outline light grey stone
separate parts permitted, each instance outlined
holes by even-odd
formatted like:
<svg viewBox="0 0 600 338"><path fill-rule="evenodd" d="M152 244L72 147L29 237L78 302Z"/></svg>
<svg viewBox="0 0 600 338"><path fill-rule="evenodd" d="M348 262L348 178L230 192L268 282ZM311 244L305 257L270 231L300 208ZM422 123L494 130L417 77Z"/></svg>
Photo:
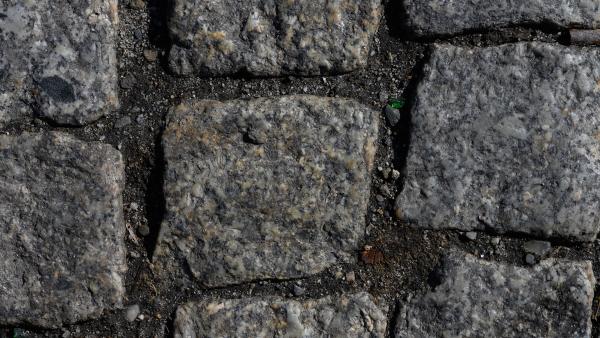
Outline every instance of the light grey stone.
<svg viewBox="0 0 600 338"><path fill-rule="evenodd" d="M115 46L116 35L115 30L118 21L117 0L82 0L78 1L58 0L2 0L0 4L0 125L30 117L36 114L60 124L81 125L95 120L118 107L116 55Z"/></svg>
<svg viewBox="0 0 600 338"><path fill-rule="evenodd" d="M288 74L305 75L314 75L349 72L365 66L369 55L370 40L377 31L382 10L381 0L295 0L291 1L255 0L175 0L169 24L170 32L174 43L170 52L169 63L172 70L178 74L224 75L243 72L259 76L276 76Z"/></svg>
<svg viewBox="0 0 600 338"><path fill-rule="evenodd" d="M595 279L593 275L591 262L566 262L551 260L545 260L534 266L526 268L481 260L471 255L453 253L443 259L437 274L440 282L433 290L403 303L396 324L395 338L466 337L505 337L534 338L591 337L591 318Z"/></svg>
<svg viewBox="0 0 600 338"><path fill-rule="evenodd" d="M337 262L354 261L358 244L365 234L365 217L370 191L370 177L377 145L378 116L377 112L352 100L301 96L228 101L198 101L178 106L169 114L167 127L162 138L166 164L165 183L166 217L162 227L156 256L172 256L169 251L177 251L183 255L193 275L206 286L219 286L255 280L295 278L317 273ZM247 137L259 125L265 143L257 144Z"/></svg>
<svg viewBox="0 0 600 338"><path fill-rule="evenodd" d="M600 28L600 2L593 0L522 0L518 1L506 0L456 0L452 1L442 0L404 0L402 10L405 14L406 25L419 36L436 35L447 35L466 32L470 30L482 30L521 25L541 24L567 28L576 27L589 29L594 28Z"/></svg>
<svg viewBox="0 0 600 338"><path fill-rule="evenodd" d="M368 338L385 337L387 316L387 305L377 305L373 297L366 293L361 293L327 297L302 301L289 300L278 298L214 299L188 303L178 308L175 321L174 336L178 338L199 337L321 337L333 337Z"/></svg>
<svg viewBox="0 0 600 338"><path fill-rule="evenodd" d="M445 45L436 46L416 92L416 101L412 109L412 132L407 164L407 175L403 189L397 199L396 212L398 217L419 227L436 229L451 228L464 230L487 229L500 233L519 232L545 237L562 237L583 241L592 241L599 231L600 171L600 121L597 108L600 104L600 51L595 49L571 48L558 45L535 43L520 43L484 48L463 48Z"/></svg>
<svg viewBox="0 0 600 338"><path fill-rule="evenodd" d="M125 229L123 217L121 192L124 184L124 166L121 154L109 145L83 142L63 133L48 133L32 134L26 133L19 136L0 136L0 232L0 321L0 325L17 325L26 324L44 327L58 327L64 324L99 317L103 311L121 306L125 290L123 280L126 267Z"/></svg>

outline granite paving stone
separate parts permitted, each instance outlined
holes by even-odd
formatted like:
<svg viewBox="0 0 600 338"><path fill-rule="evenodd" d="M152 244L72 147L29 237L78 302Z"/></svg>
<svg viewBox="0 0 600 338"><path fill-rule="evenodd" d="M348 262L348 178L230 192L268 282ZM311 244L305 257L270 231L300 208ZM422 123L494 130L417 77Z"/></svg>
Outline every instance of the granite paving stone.
<svg viewBox="0 0 600 338"><path fill-rule="evenodd" d="M230 0L174 0L169 25L170 33L174 43L170 52L169 63L172 71L180 75L198 74L211 76L242 73L260 76L299 75L317 75L349 72L365 66L368 58L371 39L378 29L382 9L381 0L248 0L244 1Z"/></svg>
<svg viewBox="0 0 600 338"><path fill-rule="evenodd" d="M255 280L297 278L320 272L335 263L354 261L358 244L365 234L365 218L370 191L370 176L377 147L378 112L352 100L306 96L288 96L250 100L214 101L194 101L181 104L170 112L163 140L166 168L165 178L166 216L162 226L156 257L157 262L175 252L183 255L189 268L198 281L207 286L223 286Z"/></svg>
<svg viewBox="0 0 600 338"><path fill-rule="evenodd" d="M47 132L43 133L24 133L18 136L0 135L0 231L0 242L0 325L31 325L50 328L98 317L105 311L121 306L125 291L123 279L126 268L125 227L123 217L121 192L124 184L124 164L120 153L109 145L93 142L82 142L65 133Z"/></svg>
<svg viewBox="0 0 600 338"><path fill-rule="evenodd" d="M515 0L455 0L451 1L443 0L403 0L402 11L406 26L413 32L420 36L432 36L447 35L517 26L528 26L535 25L539 27L551 26L565 28L576 28L593 29L600 28L600 2L593 0Z"/></svg>
<svg viewBox="0 0 600 338"><path fill-rule="evenodd" d="M403 303L396 323L395 338L467 337L505 337L534 338L591 337L591 319L595 280L592 269L592 265L590 261L570 262L550 259L528 268L502 263L485 261L468 254L454 252L444 257L435 275L439 284L432 290L421 296L417 296Z"/></svg>
<svg viewBox="0 0 600 338"><path fill-rule="evenodd" d="M418 86L411 113L412 127L404 186L396 201L396 213L399 218L418 227L436 229L487 230L498 233L518 232L543 237L558 237L579 241L594 241L599 229L600 173L600 120L598 110L600 103L600 50L568 47L555 44L535 43L519 43L483 48L466 48L447 45L436 45Z"/></svg>
<svg viewBox="0 0 600 338"><path fill-rule="evenodd" d="M75 125L82 125L93 121L118 107L116 55L115 47L116 27L118 21L117 0L1 0L0 5L0 125L27 119L34 115L46 118L58 124Z"/></svg>
<svg viewBox="0 0 600 338"><path fill-rule="evenodd" d="M174 328L176 338L203 337L329 337L370 338L385 337L387 322L387 305L377 305L375 299L367 293L360 293L337 296L329 296L319 299L310 299L301 301L284 299L275 297L235 299L214 299L188 303L181 306L177 310Z"/></svg>

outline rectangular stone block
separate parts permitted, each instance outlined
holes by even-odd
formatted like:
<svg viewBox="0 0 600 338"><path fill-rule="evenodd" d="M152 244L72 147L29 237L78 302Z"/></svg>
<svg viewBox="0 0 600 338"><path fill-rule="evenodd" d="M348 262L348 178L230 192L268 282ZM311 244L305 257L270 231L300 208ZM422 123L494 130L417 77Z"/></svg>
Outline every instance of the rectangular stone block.
<svg viewBox="0 0 600 338"><path fill-rule="evenodd" d="M200 0L175 0L169 25L174 44L170 53L170 67L176 74L185 75L194 73L211 76L244 73L260 76L275 76L288 74L303 75L313 75L349 72L365 66L367 62L371 37L377 32L382 11L381 0L296 0L292 1L250 0L243 1L231 0L212 1Z"/></svg>
<svg viewBox="0 0 600 338"><path fill-rule="evenodd" d="M161 230L156 260L160 263L162 256L170 257L172 252L181 253L198 281L207 286L222 286L255 280L296 278L320 272L336 262L354 261L358 244L365 232L365 217L370 191L370 175L377 146L378 112L351 100L302 96L228 101L200 101L179 105L169 114L167 127L162 138L166 163L165 190L167 214Z"/></svg>
<svg viewBox="0 0 600 338"><path fill-rule="evenodd" d="M51 328L100 316L104 310L112 309L121 305L125 290L123 280L126 267L125 228L123 218L121 193L124 182L124 167L121 154L109 145L83 142L63 133L24 134L17 136L0 135L0 253L0 325L32 325Z"/></svg>
<svg viewBox="0 0 600 338"><path fill-rule="evenodd" d="M486 48L463 48L446 45L436 46L418 87L412 113L412 132L403 189L397 200L396 211L398 217L419 227L436 229L487 230L499 233L517 232L546 237L560 237L583 241L593 241L598 232L600 223L600 120L598 110L600 103L600 50L584 48L570 48L558 45L535 43L519 43Z"/></svg>
<svg viewBox="0 0 600 338"><path fill-rule="evenodd" d="M600 2L593 0L521 0L517 1L507 0L455 0L451 1L443 0L405 0L402 5L407 27L419 36L427 36L446 35L514 26L549 25L565 28L582 28L591 29L600 28Z"/></svg>
<svg viewBox="0 0 600 338"><path fill-rule="evenodd" d="M370 294L362 293L327 297L302 301L290 300L275 297L236 299L215 299L188 303L178 308L174 328L176 338L203 337L223 338L228 337L342 337L356 338L363 337L381 338L385 337L387 322L387 306L378 306Z"/></svg>
<svg viewBox="0 0 600 338"><path fill-rule="evenodd" d="M403 304L396 322L395 338L460 337L553 338L574 337L591 338L591 318L595 279L593 274L591 262L567 262L552 260L546 260L531 268L526 268L481 260L469 255L453 253L444 258L436 274L439 283L434 289Z"/></svg>
<svg viewBox="0 0 600 338"><path fill-rule="evenodd" d="M33 1L13 0L3 0L0 4L0 126L9 122L30 118L34 114L51 120L60 124L81 125L95 120L118 107L116 55L115 47L117 19L117 0L84 0L80 1L60 0L37 0Z"/></svg>

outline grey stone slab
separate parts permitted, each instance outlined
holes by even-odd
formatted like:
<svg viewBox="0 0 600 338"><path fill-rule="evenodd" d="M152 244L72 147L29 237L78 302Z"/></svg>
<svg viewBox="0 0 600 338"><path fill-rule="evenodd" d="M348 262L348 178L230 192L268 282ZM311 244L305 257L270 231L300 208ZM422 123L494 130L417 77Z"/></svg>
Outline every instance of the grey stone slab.
<svg viewBox="0 0 600 338"><path fill-rule="evenodd" d="M437 274L440 283L432 291L403 303L397 319L395 334L395 338L468 337L504 337L534 338L591 337L591 319L595 280L591 262L564 262L552 260L546 260L533 267L527 268L480 260L471 255L453 253L443 259Z"/></svg>
<svg viewBox="0 0 600 338"><path fill-rule="evenodd" d="M1 0L0 5L0 125L29 118L34 114L47 118L57 123L72 125L81 125L95 120L118 107L116 55L115 46L117 19L117 0Z"/></svg>
<svg viewBox="0 0 600 338"><path fill-rule="evenodd" d="M450 35L475 30L485 30L511 26L540 25L552 25L565 28L584 28L589 29L600 28L600 2L593 0L515 0L456 0L452 1L442 0L404 0L402 7L406 26L419 36Z"/></svg>
<svg viewBox="0 0 600 338"><path fill-rule="evenodd" d="M175 0L169 26L174 44L170 53L170 68L177 74L225 75L243 72L259 76L275 76L287 74L314 75L348 72L366 66L371 38L377 31L382 10L381 0L293 0L289 1L257 0L238 1L234 0Z"/></svg>
<svg viewBox="0 0 600 338"><path fill-rule="evenodd" d="M518 232L544 237L562 237L583 241L592 241L599 231L600 171L600 54L599 50L538 43L520 43L495 47L470 49L444 45L436 46L418 87L412 111L412 131L404 187L397 200L396 211L398 217L419 227L436 229L449 228L465 230L486 229L499 233Z"/></svg>
<svg viewBox="0 0 600 338"><path fill-rule="evenodd" d="M124 166L121 154L109 145L83 142L63 133L25 134L18 136L0 136L0 240L0 325L32 325L44 327L58 327L64 324L98 317L105 310L120 306L125 292L123 280L126 267L125 228L123 218L121 193L124 182Z"/></svg>
<svg viewBox="0 0 600 338"><path fill-rule="evenodd" d="M365 217L370 190L370 175L377 146L378 112L351 100L302 96L286 97L228 101L199 101L181 105L169 114L167 127L163 136L163 145L166 162L165 189L167 213L160 235L157 257L175 250L183 255L193 275L204 285L219 286L263 279L283 279L300 277L319 272L337 262L355 260L357 247L365 232Z"/></svg>
<svg viewBox="0 0 600 338"><path fill-rule="evenodd" d="M181 306L177 310L174 328L176 338L203 337L329 337L369 338L385 337L387 322L387 305L377 305L373 297L366 293L360 293L297 301L273 297L263 298L227 299L214 299L188 303Z"/></svg>

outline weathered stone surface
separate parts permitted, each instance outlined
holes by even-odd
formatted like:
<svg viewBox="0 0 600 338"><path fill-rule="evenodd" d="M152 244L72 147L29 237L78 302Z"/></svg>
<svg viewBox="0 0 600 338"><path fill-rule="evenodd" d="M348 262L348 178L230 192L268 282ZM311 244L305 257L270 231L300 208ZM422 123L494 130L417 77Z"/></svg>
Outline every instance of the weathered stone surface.
<svg viewBox="0 0 600 338"><path fill-rule="evenodd" d="M397 200L397 216L420 227L437 229L452 228L465 230L490 229L496 232L521 232L547 237L567 237L588 242L594 239L599 229L600 173L600 118L598 114L600 103L600 51L536 43L521 43L496 47L471 49L437 45L424 71L412 112L412 138L407 163L407 175L403 189Z"/></svg>
<svg viewBox="0 0 600 338"><path fill-rule="evenodd" d="M175 73L183 75L198 73L202 75L222 75L244 72L260 76L274 76L287 74L312 75L348 72L366 65L371 37L377 32L381 13L381 0L302 0L288 1L254 0L239 1L235 0L175 0L169 27L174 44L170 53L170 67Z"/></svg>
<svg viewBox="0 0 600 338"><path fill-rule="evenodd" d="M366 210L370 189L370 174L376 150L378 119L377 112L351 100L300 96L230 102L202 101L182 105L171 111L163 138L166 169L164 186L167 206L167 215L161 231L157 256L173 249L183 254L191 271L200 282L211 287L263 279L300 277L316 273L337 262L354 260L358 242L364 235Z"/></svg>
<svg viewBox="0 0 600 338"><path fill-rule="evenodd" d="M414 298L403 305L397 319L395 337L400 338L458 337L537 337L541 338L584 337L591 337L591 311L595 280L593 275L591 262L565 262L546 260L531 268L525 268L480 260L470 255L466 256L454 253L444 258L438 274L441 283L432 291L422 296Z"/></svg>
<svg viewBox="0 0 600 338"><path fill-rule="evenodd" d="M334 297L329 297L313 300L297 301L278 298L215 299L189 303L178 308L175 321L175 338L202 337L331 337L373 338L386 336L387 306L378 306L367 292Z"/></svg>
<svg viewBox="0 0 600 338"><path fill-rule="evenodd" d="M27 324L45 327L54 327L99 316L103 310L120 306L125 289L122 279L126 266L121 192L124 181L124 169L121 154L109 145L83 142L63 133L50 133L32 134L26 133L19 136L0 136L0 240L0 325Z"/></svg>
<svg viewBox="0 0 600 338"><path fill-rule="evenodd" d="M402 9L405 14L406 25L415 33L421 36L432 35L446 35L459 33L471 30L490 29L520 25L543 24L550 24L560 27L600 28L600 2L593 0L522 0L518 1L506 0L457 0L453 1L441 0L404 0Z"/></svg>
<svg viewBox="0 0 600 338"><path fill-rule="evenodd" d="M0 4L0 126L5 123L29 117L34 113L62 124L79 125L93 121L118 106L115 40L115 27L117 23L117 0L80 0L76 1L60 0L2 0Z"/></svg>

